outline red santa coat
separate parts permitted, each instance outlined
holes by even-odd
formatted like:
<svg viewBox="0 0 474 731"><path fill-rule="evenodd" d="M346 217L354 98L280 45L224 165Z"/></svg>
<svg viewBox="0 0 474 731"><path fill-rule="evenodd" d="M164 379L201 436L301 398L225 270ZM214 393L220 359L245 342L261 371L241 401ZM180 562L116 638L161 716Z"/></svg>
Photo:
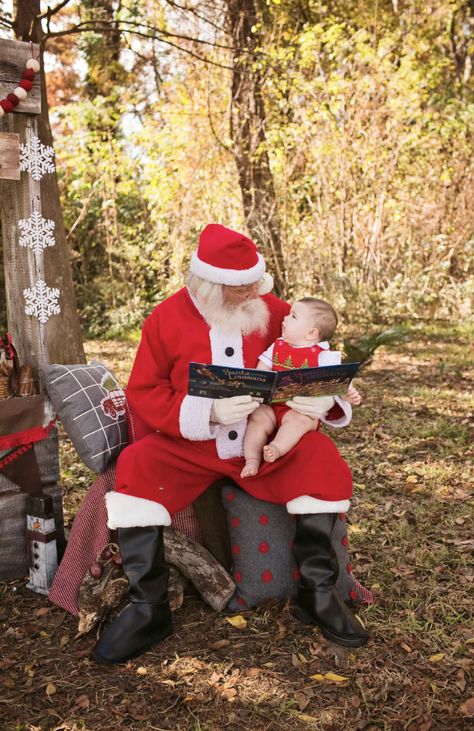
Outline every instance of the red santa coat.
<svg viewBox="0 0 474 731"><path fill-rule="evenodd" d="M255 367L258 357L281 333L282 321L290 306L270 294L263 297L271 313L266 334L256 333L243 337L240 332L225 333L207 324L185 287L158 306L145 322L139 347L127 389L127 399L139 418L138 431L139 440L121 453L117 464L116 491L130 496L152 500L164 506L171 515L187 506L217 478L229 477L255 497L282 504L304 494L326 500L343 500L351 497L352 485L350 470L329 438L320 432L310 432L287 455L273 463L264 463L256 477L240 479L246 419L230 426L210 424L211 399L187 395L189 362L194 361L222 365ZM329 413L325 421L335 426L343 426L350 421L351 413L350 405L340 401Z"/></svg>

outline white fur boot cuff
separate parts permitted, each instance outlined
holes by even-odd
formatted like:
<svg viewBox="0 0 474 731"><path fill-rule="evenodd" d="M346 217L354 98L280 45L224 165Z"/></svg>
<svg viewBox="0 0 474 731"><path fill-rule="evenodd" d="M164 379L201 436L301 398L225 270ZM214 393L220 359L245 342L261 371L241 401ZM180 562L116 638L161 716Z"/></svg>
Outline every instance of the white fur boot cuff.
<svg viewBox="0 0 474 731"><path fill-rule="evenodd" d="M286 505L289 514L312 514L335 513L344 513L348 511L350 507L350 503L349 499L336 501L327 501L315 498L308 495L304 495L289 501Z"/></svg>
<svg viewBox="0 0 474 731"><path fill-rule="evenodd" d="M112 491L107 493L105 497L108 514L108 522L107 524L110 529L146 526L169 526L171 523L171 517L167 509L162 505L150 500L127 495L119 492Z"/></svg>

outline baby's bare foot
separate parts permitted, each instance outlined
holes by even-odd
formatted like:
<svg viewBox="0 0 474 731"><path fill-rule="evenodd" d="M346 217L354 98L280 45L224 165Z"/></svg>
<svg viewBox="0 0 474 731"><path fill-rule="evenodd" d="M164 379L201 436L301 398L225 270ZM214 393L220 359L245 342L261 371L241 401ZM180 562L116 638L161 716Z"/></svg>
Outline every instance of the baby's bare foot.
<svg viewBox="0 0 474 731"><path fill-rule="evenodd" d="M242 478L254 476L257 474L260 464L260 460L256 458L250 458L252 459L247 459L243 468L240 475Z"/></svg>
<svg viewBox="0 0 474 731"><path fill-rule="evenodd" d="M267 462L273 462L277 460L280 456L280 452L278 448L273 441L267 445L263 447L263 459Z"/></svg>

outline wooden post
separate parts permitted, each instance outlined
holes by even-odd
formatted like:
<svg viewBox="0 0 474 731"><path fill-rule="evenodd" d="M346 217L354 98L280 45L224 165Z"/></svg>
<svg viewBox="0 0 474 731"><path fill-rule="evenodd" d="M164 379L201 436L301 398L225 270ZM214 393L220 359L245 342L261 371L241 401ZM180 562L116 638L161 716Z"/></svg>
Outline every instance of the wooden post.
<svg viewBox="0 0 474 731"><path fill-rule="evenodd" d="M17 170L14 154L3 160L0 177L2 237L8 326L22 366L31 366L36 374L39 391L43 391L42 374L43 366L49 362L49 336L59 325L53 321L61 316L61 289L53 279L54 270L45 276L45 250L55 245L54 232L55 222L43 217L40 179L55 172L52 147L45 146L39 137L37 117L41 112L41 92L40 77L38 73L26 99L20 102L11 113L5 114L0 121L1 130L0 141L11 151L14 138L20 142L20 164ZM58 543L64 544L62 505L62 492L58 485L59 469L57 431L53 430L49 437L34 446L42 484L46 493L52 495ZM0 99L6 98L19 84L28 58L40 58L39 45L0 39ZM17 485L0 474L0 510L6 520L13 511L12 499L19 517L24 515L26 528L26 496ZM2 579L24 575L26 567L26 543L23 532L21 545L17 545L16 554L0 566ZM38 577L32 575L31 588L41 585L41 591L46 592L49 575L38 583ZM45 398L45 423L52 417L50 401ZM0 550L4 546L0 536Z"/></svg>

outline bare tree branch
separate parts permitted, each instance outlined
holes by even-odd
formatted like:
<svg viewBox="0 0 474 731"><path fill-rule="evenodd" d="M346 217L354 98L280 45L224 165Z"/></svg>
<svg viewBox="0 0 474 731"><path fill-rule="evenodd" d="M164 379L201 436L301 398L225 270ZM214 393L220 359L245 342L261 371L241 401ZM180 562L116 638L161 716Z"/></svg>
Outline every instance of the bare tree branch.
<svg viewBox="0 0 474 731"><path fill-rule="evenodd" d="M180 11L184 14L191 14L197 18L197 19L206 23L220 32L227 33L225 29L212 22L211 20L200 14L193 8L183 6L173 0L165 0L166 3L171 7Z"/></svg>
<svg viewBox="0 0 474 731"><path fill-rule="evenodd" d="M119 21L116 23L108 23L105 21L84 21L76 25L61 31L49 31L42 37L42 44L51 38L56 38L64 36L86 32L94 31L102 33L115 32L118 30L123 33L129 33L139 37L145 38L163 43L191 56L202 62L228 70L233 70L230 66L223 64L200 55L189 49L171 41L169 38L175 38L181 40L187 40L191 42L198 42L213 46L217 45L199 39L195 39L189 36L182 36L153 28L149 25L148 27L158 32L158 34L142 32L135 28L130 29L123 26L129 21ZM221 48L228 48L224 46L217 46ZM139 27L141 24L132 24ZM163 37L158 35L162 33Z"/></svg>
<svg viewBox="0 0 474 731"><path fill-rule="evenodd" d="M48 7L46 12L40 15L35 16L39 22L45 18L49 18L56 14L71 1L69 0L62 0L58 5L53 8Z"/></svg>

